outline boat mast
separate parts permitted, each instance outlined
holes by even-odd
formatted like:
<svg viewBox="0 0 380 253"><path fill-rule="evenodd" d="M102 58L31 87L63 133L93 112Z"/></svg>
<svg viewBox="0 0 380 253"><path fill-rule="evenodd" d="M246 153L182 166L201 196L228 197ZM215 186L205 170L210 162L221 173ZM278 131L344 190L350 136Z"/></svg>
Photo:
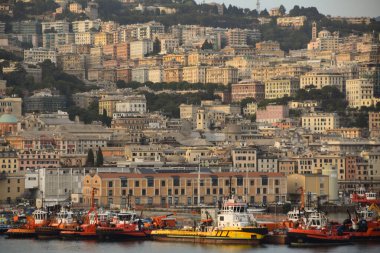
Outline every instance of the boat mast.
<svg viewBox="0 0 380 253"><path fill-rule="evenodd" d="M198 206L200 206L201 202L200 204L200 179L201 181L200 176L200 154L198 157L198 192L197 190L198 194L198 200L197 198L198 202Z"/></svg>

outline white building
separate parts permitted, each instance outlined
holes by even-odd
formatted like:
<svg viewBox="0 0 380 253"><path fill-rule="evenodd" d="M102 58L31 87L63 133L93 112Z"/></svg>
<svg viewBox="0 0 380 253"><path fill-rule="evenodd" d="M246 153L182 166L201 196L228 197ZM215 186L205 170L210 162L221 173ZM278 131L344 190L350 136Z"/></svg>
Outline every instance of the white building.
<svg viewBox="0 0 380 253"><path fill-rule="evenodd" d="M314 72L310 72L300 76L300 88L305 89L306 86L314 85L317 89L321 89L326 86L333 86L338 88L341 92L345 92L344 81L344 76L338 73L326 73Z"/></svg>
<svg viewBox="0 0 380 253"><path fill-rule="evenodd" d="M61 33L69 33L69 22L61 20L62 21L47 22L43 22L41 23L42 27L42 33L50 32Z"/></svg>
<svg viewBox="0 0 380 253"><path fill-rule="evenodd" d="M95 41L95 34L91 32L81 32L79 33L75 33L74 43L77 45L93 45Z"/></svg>
<svg viewBox="0 0 380 253"><path fill-rule="evenodd" d="M30 172L26 173L25 183L26 189L37 189L38 194L40 203L42 199L44 206L50 206L58 204L69 204L69 199L72 194L77 194L82 192L82 181L85 175L85 168L44 168L38 170L34 172Z"/></svg>
<svg viewBox="0 0 380 253"><path fill-rule="evenodd" d="M141 82L139 83L144 83L148 81L149 81L149 69L145 67L140 67L142 68L136 68L132 69L132 81Z"/></svg>
<svg viewBox="0 0 380 253"><path fill-rule="evenodd" d="M145 40L133 41L130 44L130 58L133 59L140 59L145 57L146 55L147 54L152 52L153 50L153 41L148 39L143 39Z"/></svg>
<svg viewBox="0 0 380 253"><path fill-rule="evenodd" d="M134 96L130 96L126 97L123 101L117 102L116 103L116 113L125 113L129 112L140 113L142 114L146 112L146 99L144 95L138 95Z"/></svg>
<svg viewBox="0 0 380 253"><path fill-rule="evenodd" d="M72 22L73 30L74 33L82 33L89 32L93 30L99 30L101 25L101 21L99 19L97 20L90 20L76 21Z"/></svg>
<svg viewBox="0 0 380 253"><path fill-rule="evenodd" d="M50 60L52 63L56 63L57 61L57 54L56 50L52 49L38 48L31 48L27 50L24 50L24 62L28 64L32 64L37 65L35 64L41 63L46 60Z"/></svg>
<svg viewBox="0 0 380 253"><path fill-rule="evenodd" d="M149 68L148 80L151 82L156 83L158 83L163 82L164 76L164 72L162 67L158 67L154 68Z"/></svg>

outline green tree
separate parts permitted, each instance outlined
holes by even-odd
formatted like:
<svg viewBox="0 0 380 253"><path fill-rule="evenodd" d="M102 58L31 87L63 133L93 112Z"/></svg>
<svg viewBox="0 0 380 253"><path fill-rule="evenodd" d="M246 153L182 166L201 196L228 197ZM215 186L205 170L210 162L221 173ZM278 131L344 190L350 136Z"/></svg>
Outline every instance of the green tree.
<svg viewBox="0 0 380 253"><path fill-rule="evenodd" d="M156 37L153 43L153 55L158 55L161 51L161 41Z"/></svg>
<svg viewBox="0 0 380 253"><path fill-rule="evenodd" d="M283 15L287 14L286 13L286 9L282 4L279 8L280 13Z"/></svg>
<svg viewBox="0 0 380 253"><path fill-rule="evenodd" d="M94 154L92 149L89 149L88 152L86 162L86 166L89 167L94 167Z"/></svg>
<svg viewBox="0 0 380 253"><path fill-rule="evenodd" d="M98 167L103 166L104 162L104 160L101 148L99 146L97 153L96 162L96 166Z"/></svg>
<svg viewBox="0 0 380 253"><path fill-rule="evenodd" d="M212 50L213 48L213 44L207 40L206 39L202 45L201 49L204 50Z"/></svg>

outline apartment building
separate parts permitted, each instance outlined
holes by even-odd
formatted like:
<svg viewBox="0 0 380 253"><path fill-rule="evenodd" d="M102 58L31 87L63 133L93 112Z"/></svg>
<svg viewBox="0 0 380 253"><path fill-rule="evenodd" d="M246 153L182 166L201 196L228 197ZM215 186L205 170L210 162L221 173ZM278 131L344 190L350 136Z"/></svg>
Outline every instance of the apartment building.
<svg viewBox="0 0 380 253"><path fill-rule="evenodd" d="M236 68L230 67L208 67L206 71L206 83L214 83L228 85L228 84L237 83L238 79L238 71Z"/></svg>
<svg viewBox="0 0 380 253"><path fill-rule="evenodd" d="M372 138L376 137L380 137L380 112L369 112L369 129L370 135Z"/></svg>
<svg viewBox="0 0 380 253"><path fill-rule="evenodd" d="M183 81L185 81L189 83L206 83L206 75L207 67L205 66L186 66L188 67L183 67Z"/></svg>
<svg viewBox="0 0 380 253"><path fill-rule="evenodd" d="M326 133L326 131L331 129L335 129L339 127L339 123L338 116L334 113L310 113L312 114L303 115L302 118L302 127L307 129L311 131L313 133Z"/></svg>
<svg viewBox="0 0 380 253"><path fill-rule="evenodd" d="M144 58L147 54L152 52L153 50L153 41L148 39L143 39L145 40L134 41L130 42L130 58L133 59L139 59Z"/></svg>
<svg viewBox="0 0 380 253"><path fill-rule="evenodd" d="M263 83L258 81L250 80L244 80L237 83L232 84L231 88L231 92L232 102L239 102L244 99L247 98L253 98L258 102L264 100L265 96L265 87Z"/></svg>
<svg viewBox="0 0 380 253"><path fill-rule="evenodd" d="M362 106L366 106L366 101L371 101L374 97L374 85L372 80L363 78L361 79L354 79L346 80L346 99L348 102L349 107L356 108L361 108Z"/></svg>
<svg viewBox="0 0 380 253"><path fill-rule="evenodd" d="M14 97L3 97L5 98L0 98L0 116L6 113L11 114L19 118L22 116L22 98Z"/></svg>
<svg viewBox="0 0 380 253"><path fill-rule="evenodd" d="M24 62L28 64L32 64L35 65L39 63L41 63L46 60L50 60L51 62L55 64L57 61L57 54L56 50L41 48L31 48L27 50L24 50Z"/></svg>
<svg viewBox="0 0 380 253"><path fill-rule="evenodd" d="M300 83L298 79L291 78L285 77L279 77L277 78L276 78L265 81L265 99L274 99L286 97L291 97L295 96L300 87Z"/></svg>
<svg viewBox="0 0 380 253"><path fill-rule="evenodd" d="M312 85L316 87L317 89L321 89L326 86L333 86L337 88L342 92L345 92L344 79L344 78L341 74L337 73L332 73L314 72L310 72L300 76L300 88L305 89L307 85L308 86Z"/></svg>
<svg viewBox="0 0 380 253"><path fill-rule="evenodd" d="M297 29L301 28L305 23L307 19L307 17L305 16L297 16L293 17L278 17L277 20L277 25L281 27L289 27Z"/></svg>

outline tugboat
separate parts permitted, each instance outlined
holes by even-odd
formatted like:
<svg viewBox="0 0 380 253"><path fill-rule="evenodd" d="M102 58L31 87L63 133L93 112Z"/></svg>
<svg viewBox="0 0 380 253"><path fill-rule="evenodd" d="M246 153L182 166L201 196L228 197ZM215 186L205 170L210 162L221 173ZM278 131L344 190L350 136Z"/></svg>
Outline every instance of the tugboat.
<svg viewBox="0 0 380 253"><path fill-rule="evenodd" d="M12 224L11 226L9 216L8 214L10 213L4 212L0 214L0 234L3 234L8 231L8 229L12 228Z"/></svg>
<svg viewBox="0 0 380 253"><path fill-rule="evenodd" d="M353 203L366 204L375 204L380 205L380 199L378 198L376 193L371 191L367 192L364 187L360 187L357 191L350 195L351 200Z"/></svg>
<svg viewBox="0 0 380 253"><path fill-rule="evenodd" d="M66 230L75 230L79 225L77 222L74 218L74 214L72 211L68 211L63 209L61 211L57 213L56 218L47 226L36 227L36 234L39 239L54 238L58 238L60 234L61 231Z"/></svg>
<svg viewBox="0 0 380 253"><path fill-rule="evenodd" d="M348 234L353 241L376 240L380 240L380 219L378 215L380 214L380 208L374 203L370 206L366 206L366 207L356 211L356 217L353 219L348 211L349 219L347 219L343 222L343 226L344 234ZM377 216L376 214L377 211Z"/></svg>
<svg viewBox="0 0 380 253"><path fill-rule="evenodd" d="M350 235L343 233L343 229L336 224L329 223L326 217L322 212L313 213L310 217L307 217L308 222L305 224L301 218L300 223L295 223L294 228L290 228L287 234L287 239L289 244L293 246L313 245L322 244L345 244L350 243Z"/></svg>
<svg viewBox="0 0 380 253"><path fill-rule="evenodd" d="M33 212L32 216L18 215L17 214L14 218L15 224L17 227L17 224L22 224L18 227L10 228L5 234L10 238L18 238L35 237L36 235L36 229L39 227L44 226L48 224L47 213L46 211L41 210L37 210Z"/></svg>
<svg viewBox="0 0 380 253"><path fill-rule="evenodd" d="M82 239L87 240L96 239L97 237L96 230L99 224L98 215L97 211L95 207L94 200L95 188L93 188L92 192L91 207L87 214L85 215L84 219L84 223L81 225L76 227L75 230L62 230L60 233L60 237L64 239Z"/></svg>
<svg viewBox="0 0 380 253"><path fill-rule="evenodd" d="M154 240L165 241L177 241L197 243L210 243L233 244L249 244L253 245L258 244L265 236L268 232L267 228L257 226L257 222L252 214L247 212L247 204L234 198L230 198L224 202L221 210L217 215L216 225L212 226L213 220L212 222L208 220L200 226L191 230L187 229L174 229L176 230L165 229L153 230L151 234Z"/></svg>
<svg viewBox="0 0 380 253"><path fill-rule="evenodd" d="M97 227L96 232L98 239L103 240L118 240L139 239L145 239L149 237L152 229L146 229L142 220L138 217L136 213L132 211L123 211L125 212L118 213L108 227L103 226Z"/></svg>

